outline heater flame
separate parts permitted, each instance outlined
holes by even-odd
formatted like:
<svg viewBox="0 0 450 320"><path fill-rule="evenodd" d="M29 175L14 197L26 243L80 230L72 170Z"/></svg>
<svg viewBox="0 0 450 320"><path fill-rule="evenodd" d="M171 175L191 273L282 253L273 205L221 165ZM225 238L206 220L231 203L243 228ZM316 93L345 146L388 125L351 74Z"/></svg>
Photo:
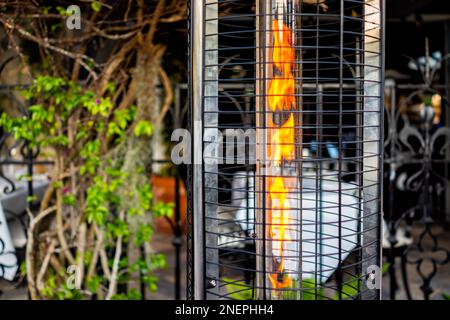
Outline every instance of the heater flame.
<svg viewBox="0 0 450 320"><path fill-rule="evenodd" d="M269 145L269 151L268 153L270 158L273 162L275 166L280 166L283 160L287 160L289 161L294 160L295 153L294 136L295 133L294 128L294 117L292 113L291 113L288 120L279 128L273 129L273 133L271 139L271 145ZM272 121L271 125L272 129L275 125Z"/></svg>
<svg viewBox="0 0 450 320"><path fill-rule="evenodd" d="M296 107L295 88L295 81L292 68L295 60L295 49L293 43L294 33L281 21L274 19L272 23L273 35L273 71L274 75L270 81L268 91L268 99L269 107L274 116L278 112L278 120L284 121L288 112L289 116L281 125L277 125L274 120L269 120L270 127L269 134L270 134L268 150L268 155L274 166L281 168L283 161L291 161L295 159L295 124L293 111ZM270 218L270 228L269 233L272 243L272 249L274 257L272 263L275 272L268 276L275 294L280 294L276 289L292 287L292 277L285 271L286 253L285 243L292 241L289 228L289 215L291 210L288 195L289 191L287 186L292 178L279 176L268 180Z"/></svg>
<svg viewBox="0 0 450 320"><path fill-rule="evenodd" d="M290 276L284 274L284 251L283 244L287 241L291 240L288 227L289 215L289 202L287 198L288 190L285 185L284 177L277 177L273 179L269 189L271 204L270 236L272 241L272 250L279 255L275 258L273 262L277 271L276 273L268 275L273 288L284 288L289 287L293 284Z"/></svg>
<svg viewBox="0 0 450 320"><path fill-rule="evenodd" d="M292 41L292 32L284 23L280 23L277 19L274 19L272 25L274 37L273 46L273 64L276 69L274 78L270 80L269 91L269 105L272 111L290 110L293 105L295 106L295 81L292 72L292 66L295 59L295 52Z"/></svg>

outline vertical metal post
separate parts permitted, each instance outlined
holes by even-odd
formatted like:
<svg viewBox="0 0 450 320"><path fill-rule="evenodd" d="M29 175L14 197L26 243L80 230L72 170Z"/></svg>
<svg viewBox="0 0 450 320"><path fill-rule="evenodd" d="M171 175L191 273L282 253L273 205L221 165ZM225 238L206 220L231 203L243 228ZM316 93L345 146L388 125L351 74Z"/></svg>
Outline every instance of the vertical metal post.
<svg viewBox="0 0 450 320"><path fill-rule="evenodd" d="M448 127L450 126L450 112L449 108L450 106L448 102L446 102L450 100L450 61L448 58L445 62L445 93L448 100L443 102L445 106L441 106L445 113L444 114L445 119L443 124ZM445 54L450 54L450 20L445 23ZM446 188L445 207L446 214L446 218L447 222L450 222L450 188ZM445 166L445 178L448 179L449 177L449 173L448 166ZM446 160L450 160L450 151L447 147L446 152Z"/></svg>
<svg viewBox="0 0 450 320"><path fill-rule="evenodd" d="M219 71L218 64L218 2L215 0L204 0L204 41L204 64L203 105L204 109L203 116L203 128L204 136L203 141L209 145L204 149L212 152L204 152L204 214L204 229L205 235L203 247L204 247L205 271L206 299L217 299L220 285L219 276L218 237L217 238L218 222L217 218L218 206L218 165L221 160L221 134L218 130L218 75Z"/></svg>
<svg viewBox="0 0 450 320"><path fill-rule="evenodd" d="M355 154L356 158L355 167L356 174L355 179L358 190L357 198L361 201L363 196L363 181L362 177L363 167L363 152L362 154L363 146L363 118L362 114L363 110L363 104L362 100L364 96L364 82L362 81L363 69L362 65L363 63L362 43L363 41L362 37L357 37L355 47L357 51L355 59L356 65L355 94L356 92L356 109L357 111L355 120L357 125L356 132L356 150ZM357 240L358 252L357 259L362 262L362 253L361 249L362 245L362 239L361 235L362 225L362 216L361 212L362 206L359 205L358 211L357 234L358 232ZM356 274L361 275L362 273L362 266L360 262L356 268ZM358 288L362 288L363 282L360 276L358 282ZM361 290L358 291L358 299L362 299Z"/></svg>
<svg viewBox="0 0 450 320"><path fill-rule="evenodd" d="M344 1L340 1L339 18L339 94L339 109L338 132L338 204L338 255L337 253L339 263L336 272L336 280L339 300L342 300L343 273L342 268L343 261L342 260L342 176L343 148L342 144L343 132L343 89L344 77L343 70L344 48Z"/></svg>
<svg viewBox="0 0 450 320"><path fill-rule="evenodd" d="M27 172L28 176L27 178L28 196L30 200L28 204L29 207L32 211L36 205L36 201L34 200L33 179L33 169L34 163L33 165L34 159L33 154L33 150L31 147L29 142L26 142L27 156Z"/></svg>
<svg viewBox="0 0 450 320"><path fill-rule="evenodd" d="M387 223L387 228L384 232L390 233L388 237L390 244L387 260L390 265L389 269L390 291L390 300L395 300L396 282L396 269L394 247L396 228L395 219L393 215L394 207L395 183L396 171L396 161L389 161L389 181L387 186L389 195ZM396 159L396 149L395 142L397 138L396 107L397 109L396 102L395 87L396 85L394 80L390 80L387 84L385 92L389 93L391 106L388 115L390 123L388 135L392 138L390 145L390 159Z"/></svg>
<svg viewBox="0 0 450 320"><path fill-rule="evenodd" d="M193 170L193 225L194 257L194 299L214 298L214 293L218 290L218 254L216 229L217 231L218 173L219 147L218 114L218 5L215 0L191 1L192 23L192 40L191 44L192 50L192 83L193 133L193 157L194 161ZM206 296L206 286L208 286L208 292L213 294ZM207 149L210 153L203 157ZM207 145L204 149L204 141Z"/></svg>
<svg viewBox="0 0 450 320"><path fill-rule="evenodd" d="M34 199L33 179L34 163L33 149L30 144L31 143L27 141L25 146L24 147L26 150L27 176L28 175L27 179L28 197L29 201L27 201L27 205L30 210L32 210L36 209L37 203ZM26 116L31 119L31 111L28 109L26 111ZM27 101L27 105L29 107L34 104L34 100L30 101ZM25 159L25 155L23 152L22 155Z"/></svg>
<svg viewBox="0 0 450 320"><path fill-rule="evenodd" d="M364 93L363 118L364 124L363 135L364 139L363 146L363 218L363 235L362 239L363 249L363 272L367 277L372 265L381 269L381 237L382 205L381 196L382 174L381 156L383 152L382 127L383 105L383 57L383 16L383 0L365 0L364 7ZM364 280L362 294L362 299L367 300L380 299L380 289L368 288ZM380 288L381 280L378 276L376 287Z"/></svg>
<svg viewBox="0 0 450 320"><path fill-rule="evenodd" d="M264 80L266 73L267 66L265 62L265 57L268 56L266 45L268 32L266 32L267 24L266 12L270 12L270 1L256 0L256 49L256 109L256 155L255 196L255 202L256 236L255 240L256 244L256 267L257 271L256 278L256 284L257 288L256 299L266 299L266 269L265 262L266 250L265 209L266 205L265 192L265 183L264 172L267 158L266 153L266 147L267 143L265 117L265 96L264 94L266 85Z"/></svg>
<svg viewBox="0 0 450 320"><path fill-rule="evenodd" d="M202 156L203 152L202 117L202 99L203 65L203 1L195 0L191 0L191 54L191 62L192 60L190 79L192 87L191 91L192 115L192 133L193 137L192 142L193 146L192 150L193 162L192 190L193 212L192 222L193 262L193 276L194 280L193 287L193 296L195 300L204 299L204 271L203 267L204 263L203 242L203 193L201 192L203 184L202 165L203 161Z"/></svg>
<svg viewBox="0 0 450 320"><path fill-rule="evenodd" d="M175 168L175 212L174 235L173 244L175 248L175 300L180 300L181 278L181 269L180 263L181 244L182 246L181 237L182 235L180 217L180 170L178 164ZM180 110L180 86L178 85L175 90L175 98L174 127L177 129L181 127Z"/></svg>

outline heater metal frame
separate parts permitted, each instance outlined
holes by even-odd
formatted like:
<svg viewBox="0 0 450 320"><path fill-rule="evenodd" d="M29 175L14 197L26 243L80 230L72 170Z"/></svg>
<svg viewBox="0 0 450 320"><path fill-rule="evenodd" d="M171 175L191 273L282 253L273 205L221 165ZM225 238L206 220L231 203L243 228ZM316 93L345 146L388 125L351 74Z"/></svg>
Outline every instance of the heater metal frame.
<svg viewBox="0 0 450 320"><path fill-rule="evenodd" d="M204 0L200 1L192 1L190 9L191 21L191 41L190 52L192 60L190 81L192 105L192 130L193 144L192 185L193 191L192 195L193 205L192 233L193 271L193 299L206 299L204 278L210 279L210 286L218 275L218 268L205 268L205 254L211 259L218 260L217 250L205 248L207 243L212 244L218 240L213 236L205 236L205 231L212 229L216 225L206 225L204 217L214 217L217 208L213 205L205 205L205 202L217 202L217 192L210 188L208 192L202 191L205 185L213 185L217 183L217 175L210 173L203 176L204 171L212 172L218 168L216 164L206 164L203 158L204 124L217 125L217 116L212 113L206 114L202 111L213 111L217 109L217 101L203 99L205 92L217 90L217 86L210 82L204 86L204 80L213 80L217 73L217 56L212 49L217 47L217 36L204 37L217 28L213 18L218 12L213 8L218 5L215 0ZM205 27L203 23L194 23L199 18L201 22L205 19L213 19ZM216 64L215 67L205 69L205 60ZM203 1L216 4L205 9ZM209 54L203 55L205 50L210 50ZM211 138L215 138L212 131Z"/></svg>
<svg viewBox="0 0 450 320"><path fill-rule="evenodd" d="M191 182L189 186L192 209L187 215L191 215L191 224L188 244L192 257L188 258L188 299L215 299L217 295L211 293L218 287L216 280L219 276L217 238L214 234L215 224L210 222L216 219L218 195L214 188L217 183L217 164L204 161L204 142L213 143L213 152L219 152L218 147L214 147L214 131L207 133L209 129L218 125L218 101L210 97L205 99L205 93L218 92L219 88L217 81L219 63L217 54L218 40L217 32L218 24L218 2L214 0L191 0L189 9L190 17L190 40L189 53L190 57L189 92L191 119L190 127L192 136L192 164L190 168ZM362 260L363 270L369 270L371 265L381 268L382 186L383 118L384 55L384 0L360 0L366 11L364 26L365 32L362 69L364 95L362 105L362 127L363 145L362 183L364 187L362 217L362 237L363 245ZM381 289L361 290L360 299L381 299ZM341 45L343 45L343 1L341 0ZM344 85L341 73L339 86L341 101ZM343 60L341 59L341 71L343 67ZM205 186L211 186L205 190ZM205 218L209 218L207 223Z"/></svg>

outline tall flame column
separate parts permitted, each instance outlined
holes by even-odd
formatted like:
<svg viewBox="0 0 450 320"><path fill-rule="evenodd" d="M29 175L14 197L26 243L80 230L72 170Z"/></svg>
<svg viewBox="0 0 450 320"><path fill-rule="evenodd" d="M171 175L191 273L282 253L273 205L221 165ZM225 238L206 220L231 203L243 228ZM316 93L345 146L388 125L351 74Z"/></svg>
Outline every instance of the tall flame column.
<svg viewBox="0 0 450 320"><path fill-rule="evenodd" d="M299 92L302 85L295 80L299 78L301 60L296 51L300 38L296 33L296 14L298 1L286 0L276 0L272 1L258 1L257 28L257 150L258 156L257 167L257 234L262 236L257 242L257 263L259 272L257 273L258 299L298 299L301 285L300 246L300 237L301 205L299 188L301 144L300 117L301 102Z"/></svg>

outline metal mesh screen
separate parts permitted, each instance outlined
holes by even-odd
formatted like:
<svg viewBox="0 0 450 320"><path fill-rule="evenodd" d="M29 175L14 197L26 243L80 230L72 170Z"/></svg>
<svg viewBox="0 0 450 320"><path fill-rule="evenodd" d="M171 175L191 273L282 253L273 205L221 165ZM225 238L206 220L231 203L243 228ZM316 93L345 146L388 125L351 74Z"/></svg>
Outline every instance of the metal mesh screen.
<svg viewBox="0 0 450 320"><path fill-rule="evenodd" d="M340 1L292 0L230 1L202 0L191 3L191 94L193 159L192 174L192 227L191 231L193 272L189 297L199 299L374 299L379 298L380 236L381 203L380 194L382 103L382 10L379 0Z"/></svg>

